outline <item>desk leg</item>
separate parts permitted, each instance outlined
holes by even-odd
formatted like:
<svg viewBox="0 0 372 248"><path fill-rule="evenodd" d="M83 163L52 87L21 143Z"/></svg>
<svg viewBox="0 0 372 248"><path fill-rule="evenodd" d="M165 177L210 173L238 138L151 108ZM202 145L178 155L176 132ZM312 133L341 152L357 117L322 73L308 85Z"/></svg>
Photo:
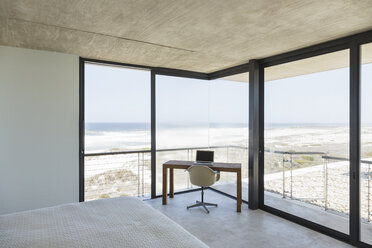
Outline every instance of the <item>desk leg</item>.
<svg viewBox="0 0 372 248"><path fill-rule="evenodd" d="M169 179L170 186L169 184L170 190L170 194L169 192L170 198L174 198L174 170L173 168L169 168L169 173L170 181Z"/></svg>
<svg viewBox="0 0 372 248"><path fill-rule="evenodd" d="M167 204L167 167L163 165L163 174L162 191L162 204L165 205Z"/></svg>
<svg viewBox="0 0 372 248"><path fill-rule="evenodd" d="M242 186L241 171L238 171L237 174L237 212L241 212L242 198Z"/></svg>

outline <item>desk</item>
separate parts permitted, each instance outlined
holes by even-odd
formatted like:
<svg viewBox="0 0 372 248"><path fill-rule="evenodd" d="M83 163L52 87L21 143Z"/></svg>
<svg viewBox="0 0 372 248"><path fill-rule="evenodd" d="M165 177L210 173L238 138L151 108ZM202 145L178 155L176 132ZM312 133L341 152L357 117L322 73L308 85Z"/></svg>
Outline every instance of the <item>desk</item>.
<svg viewBox="0 0 372 248"><path fill-rule="evenodd" d="M174 172L173 174L174 169L187 169L194 164L194 161L184 161L172 160L163 164L163 179L162 188L163 186L162 201L163 205L167 205L167 190L168 168L169 170L169 179L170 185L169 194L170 198L174 198ZM232 172L237 174L237 212L241 212L242 196L241 170L241 163L213 163L213 166L207 166L214 170L224 172Z"/></svg>

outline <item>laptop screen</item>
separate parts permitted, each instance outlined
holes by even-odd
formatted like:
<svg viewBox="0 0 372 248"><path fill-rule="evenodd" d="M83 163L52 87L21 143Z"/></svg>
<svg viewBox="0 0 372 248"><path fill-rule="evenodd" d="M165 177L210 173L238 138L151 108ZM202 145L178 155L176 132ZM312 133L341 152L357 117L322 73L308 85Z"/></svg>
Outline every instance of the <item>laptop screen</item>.
<svg viewBox="0 0 372 248"><path fill-rule="evenodd" d="M197 150L196 155L196 161L199 162L213 162L214 160L214 151L203 151Z"/></svg>

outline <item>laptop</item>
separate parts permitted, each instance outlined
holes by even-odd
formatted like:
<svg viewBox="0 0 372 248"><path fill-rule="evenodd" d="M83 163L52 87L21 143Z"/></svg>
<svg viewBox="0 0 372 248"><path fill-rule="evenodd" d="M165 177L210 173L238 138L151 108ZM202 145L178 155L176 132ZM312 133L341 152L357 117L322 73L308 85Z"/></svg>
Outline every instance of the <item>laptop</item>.
<svg viewBox="0 0 372 248"><path fill-rule="evenodd" d="M197 150L196 153L196 162L195 160L194 164L201 165L213 165L214 159L214 151Z"/></svg>

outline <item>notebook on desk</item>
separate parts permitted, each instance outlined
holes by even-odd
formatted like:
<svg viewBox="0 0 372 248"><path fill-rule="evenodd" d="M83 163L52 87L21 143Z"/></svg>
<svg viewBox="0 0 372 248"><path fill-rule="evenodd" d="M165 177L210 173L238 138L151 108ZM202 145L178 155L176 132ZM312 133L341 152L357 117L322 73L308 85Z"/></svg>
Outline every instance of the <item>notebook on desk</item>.
<svg viewBox="0 0 372 248"><path fill-rule="evenodd" d="M194 164L199 165L209 165L209 166L213 165L214 159L214 151L207 151L197 150L196 153L196 162L195 160Z"/></svg>

